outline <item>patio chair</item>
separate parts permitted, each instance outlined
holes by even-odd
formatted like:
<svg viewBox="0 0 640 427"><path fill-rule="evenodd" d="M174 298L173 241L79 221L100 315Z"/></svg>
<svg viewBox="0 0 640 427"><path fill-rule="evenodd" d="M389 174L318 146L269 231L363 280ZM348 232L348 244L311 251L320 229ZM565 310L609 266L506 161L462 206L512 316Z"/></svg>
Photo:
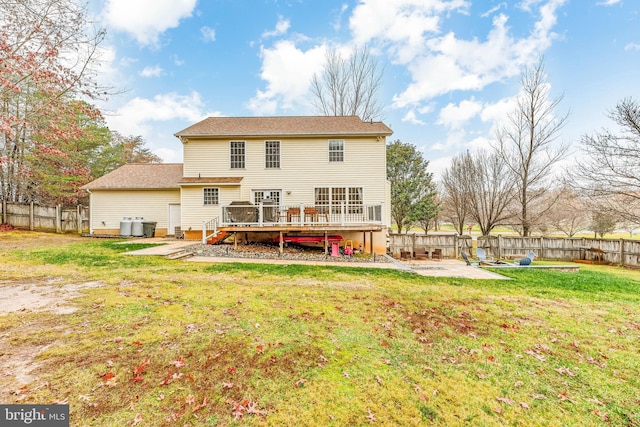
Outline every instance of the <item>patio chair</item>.
<svg viewBox="0 0 640 427"><path fill-rule="evenodd" d="M517 265L530 265L536 257L536 253L532 251L525 257L520 259L518 259L514 260L514 264Z"/></svg>
<svg viewBox="0 0 640 427"><path fill-rule="evenodd" d="M491 262L494 261L494 257L487 257L486 252L483 248L477 248L476 252L476 256L478 259L480 263L485 263L489 261Z"/></svg>
<svg viewBox="0 0 640 427"><path fill-rule="evenodd" d="M427 260L429 256L429 254L424 247L416 247L414 254L414 258L417 260Z"/></svg>
<svg viewBox="0 0 640 427"><path fill-rule="evenodd" d="M472 263L469 259L469 258L465 251L461 252L461 256L465 262L466 262L467 266L478 266L478 263Z"/></svg>

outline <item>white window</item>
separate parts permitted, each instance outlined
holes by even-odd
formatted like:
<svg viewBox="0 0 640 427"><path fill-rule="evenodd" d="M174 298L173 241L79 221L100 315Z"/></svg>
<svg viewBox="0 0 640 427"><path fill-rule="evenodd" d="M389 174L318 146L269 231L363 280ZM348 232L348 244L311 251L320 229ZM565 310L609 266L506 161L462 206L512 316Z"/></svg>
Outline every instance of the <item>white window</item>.
<svg viewBox="0 0 640 427"><path fill-rule="evenodd" d="M245 169L245 141L230 141L230 165L231 169Z"/></svg>
<svg viewBox="0 0 640 427"><path fill-rule="evenodd" d="M344 162L344 140L329 140L329 162Z"/></svg>
<svg viewBox="0 0 640 427"><path fill-rule="evenodd" d="M203 188L203 204L206 205L218 205L219 203L219 189L217 188Z"/></svg>
<svg viewBox="0 0 640 427"><path fill-rule="evenodd" d="M363 209L363 191L362 187L320 187L315 189L315 204L321 212L341 213L344 205L349 213L362 213Z"/></svg>
<svg viewBox="0 0 640 427"><path fill-rule="evenodd" d="M253 201L256 205L265 200L271 201L274 205L279 206L281 198L281 190L253 190Z"/></svg>
<svg viewBox="0 0 640 427"><path fill-rule="evenodd" d="M280 168L280 141L265 141L265 167L268 169L276 168Z"/></svg>

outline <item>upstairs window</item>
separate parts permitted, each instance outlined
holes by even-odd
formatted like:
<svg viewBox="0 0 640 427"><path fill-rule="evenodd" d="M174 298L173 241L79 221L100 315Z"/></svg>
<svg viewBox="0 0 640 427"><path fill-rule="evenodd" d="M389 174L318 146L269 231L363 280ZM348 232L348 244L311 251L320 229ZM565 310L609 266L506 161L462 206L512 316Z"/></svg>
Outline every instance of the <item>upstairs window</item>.
<svg viewBox="0 0 640 427"><path fill-rule="evenodd" d="M218 205L219 203L219 189L217 188L203 188L203 204L206 205Z"/></svg>
<svg viewBox="0 0 640 427"><path fill-rule="evenodd" d="M230 169L245 169L245 141L230 141Z"/></svg>
<svg viewBox="0 0 640 427"><path fill-rule="evenodd" d="M265 167L268 169L276 168L280 168L280 141L265 141Z"/></svg>
<svg viewBox="0 0 640 427"><path fill-rule="evenodd" d="M329 162L344 162L344 140L329 140Z"/></svg>

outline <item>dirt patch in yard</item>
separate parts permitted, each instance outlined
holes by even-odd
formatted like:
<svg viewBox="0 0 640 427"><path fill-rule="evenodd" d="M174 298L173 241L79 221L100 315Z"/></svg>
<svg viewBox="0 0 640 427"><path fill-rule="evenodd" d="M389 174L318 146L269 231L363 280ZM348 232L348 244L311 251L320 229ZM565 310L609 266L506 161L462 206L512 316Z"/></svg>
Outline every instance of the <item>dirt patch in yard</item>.
<svg viewBox="0 0 640 427"><path fill-rule="evenodd" d="M0 281L0 289L2 292L0 295L0 315L15 312L40 311L50 311L56 314L69 314L77 309L69 301L74 298L81 295L79 291L82 289L104 286L101 282L90 282L75 284L61 284L59 279L49 279L43 283L35 283L33 279L22 283L14 281Z"/></svg>
<svg viewBox="0 0 640 427"><path fill-rule="evenodd" d="M32 279L20 281L0 281L0 324L2 328L0 335L0 402L19 402L25 392L24 385L34 382L38 377L34 374L44 365L36 360L37 356L43 351L57 343L53 342L31 342L27 337L40 334L44 331L56 327L55 321L34 321L21 317L22 313L48 312L45 316L49 319L56 319L47 314L62 315L71 313L78 309L72 303L72 299L81 295L81 290L103 286L102 282L92 282L65 284L62 280L54 277L43 280ZM18 317L6 317L11 313L15 313ZM3 317L7 320L6 324L1 323Z"/></svg>

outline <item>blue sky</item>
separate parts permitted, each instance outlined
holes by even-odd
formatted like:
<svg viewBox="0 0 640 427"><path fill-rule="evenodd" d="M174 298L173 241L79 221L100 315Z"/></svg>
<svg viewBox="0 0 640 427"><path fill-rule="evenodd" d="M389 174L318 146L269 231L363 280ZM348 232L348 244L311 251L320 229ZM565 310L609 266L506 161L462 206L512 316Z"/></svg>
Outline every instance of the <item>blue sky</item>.
<svg viewBox="0 0 640 427"><path fill-rule="evenodd" d="M570 113L569 121L558 141L577 147L580 136L612 125L605 115L624 97L640 98L640 3L636 0L523 0L519 1L415 0L89 0L92 12L108 34L101 53L100 81L122 92L101 105L110 128L126 135L143 135L148 147L167 162L182 162L181 144L172 134L208 116L314 115L308 84L313 74L321 69L327 47L341 49L367 44L385 71L379 100L385 107L383 121L394 130L392 138L415 144L431 163L430 170L438 176L455 154L487 146L494 138L496 128L513 107L514 97L518 94L520 71L543 56L552 96L564 96L557 114Z"/></svg>

